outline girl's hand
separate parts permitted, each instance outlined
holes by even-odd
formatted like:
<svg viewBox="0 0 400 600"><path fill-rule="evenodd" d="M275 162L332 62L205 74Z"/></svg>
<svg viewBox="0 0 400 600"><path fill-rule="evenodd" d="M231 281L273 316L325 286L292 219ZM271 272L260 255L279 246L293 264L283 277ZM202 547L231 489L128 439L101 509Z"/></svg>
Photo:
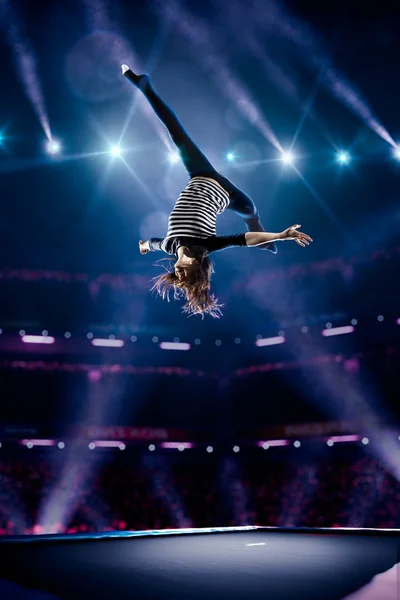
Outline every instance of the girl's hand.
<svg viewBox="0 0 400 600"><path fill-rule="evenodd" d="M304 247L309 244L313 241L311 237L304 233L296 230L302 226L297 224L290 227L283 231L280 235L280 240L295 240L300 246Z"/></svg>
<svg viewBox="0 0 400 600"><path fill-rule="evenodd" d="M150 250L149 243L148 241L144 242L141 239L139 242L139 248L140 252L142 255L147 254Z"/></svg>

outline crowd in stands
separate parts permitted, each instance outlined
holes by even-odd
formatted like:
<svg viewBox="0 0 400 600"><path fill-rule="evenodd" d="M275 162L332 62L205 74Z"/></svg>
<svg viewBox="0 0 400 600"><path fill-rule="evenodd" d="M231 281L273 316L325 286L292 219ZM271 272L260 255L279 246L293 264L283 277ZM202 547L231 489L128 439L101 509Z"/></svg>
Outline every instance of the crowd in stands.
<svg viewBox="0 0 400 600"><path fill-rule="evenodd" d="M243 454L231 456L208 455L192 462L189 451L184 460L177 460L166 453L130 457L129 452L104 456L90 463L66 457L60 462L60 453L39 454L0 460L0 535L54 532L80 533L119 530L139 530L198 527L255 525L309 527L357 527L400 528L400 484L386 467L368 454L338 455L333 450L322 457L294 456L279 450L269 456L261 450L259 457Z"/></svg>

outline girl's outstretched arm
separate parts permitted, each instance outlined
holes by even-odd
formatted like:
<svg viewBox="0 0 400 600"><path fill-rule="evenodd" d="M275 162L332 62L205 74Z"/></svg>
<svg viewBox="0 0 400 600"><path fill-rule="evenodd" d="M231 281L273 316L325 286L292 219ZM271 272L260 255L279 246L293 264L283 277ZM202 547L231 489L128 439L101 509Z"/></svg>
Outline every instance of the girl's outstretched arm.
<svg viewBox="0 0 400 600"><path fill-rule="evenodd" d="M280 233L258 232L249 232L245 233L246 244L251 247L258 246L263 246L261 245L277 241L292 240L296 241L300 246L304 247L312 242L312 238L303 232L297 231L301 225L297 224L290 227Z"/></svg>

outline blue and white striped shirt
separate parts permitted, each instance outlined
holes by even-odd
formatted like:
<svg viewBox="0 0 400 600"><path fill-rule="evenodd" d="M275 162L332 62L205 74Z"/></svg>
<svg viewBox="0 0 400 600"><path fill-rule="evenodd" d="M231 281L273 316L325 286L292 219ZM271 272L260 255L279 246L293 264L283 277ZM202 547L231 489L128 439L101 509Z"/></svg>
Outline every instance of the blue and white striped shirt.
<svg viewBox="0 0 400 600"><path fill-rule="evenodd" d="M151 250L163 250L170 254L176 254L178 247L183 246L202 246L209 252L222 249L231 246L246 246L244 234L237 234L230 236L216 236L216 224L217 216L223 213L229 205L230 201L229 193L213 180L205 177L197 176L190 180L187 186L182 192L177 200L169 218L166 238L153 238L149 241ZM185 238L185 243L181 242Z"/></svg>

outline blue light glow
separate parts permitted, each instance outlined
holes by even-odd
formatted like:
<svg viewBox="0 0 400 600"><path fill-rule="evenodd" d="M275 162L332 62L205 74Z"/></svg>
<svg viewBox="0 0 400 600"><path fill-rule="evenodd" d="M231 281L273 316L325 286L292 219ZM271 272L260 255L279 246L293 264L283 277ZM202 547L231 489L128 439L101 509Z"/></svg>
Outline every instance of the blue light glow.
<svg viewBox="0 0 400 600"><path fill-rule="evenodd" d="M337 158L340 163L345 164L343 163L348 163L350 159L348 154L345 152L340 152Z"/></svg>
<svg viewBox="0 0 400 600"><path fill-rule="evenodd" d="M52 140L47 143L46 149L49 154L58 154L61 150L61 143L56 140Z"/></svg>
<svg viewBox="0 0 400 600"><path fill-rule="evenodd" d="M120 156L121 154L121 150L119 146L113 146L110 151L113 156Z"/></svg>
<svg viewBox="0 0 400 600"><path fill-rule="evenodd" d="M287 151L282 153L281 159L284 164L292 164L294 160L294 156L293 155L290 151Z"/></svg>
<svg viewBox="0 0 400 600"><path fill-rule="evenodd" d="M171 164L175 164L179 161L180 157L178 153L176 152L171 152L169 156L169 160Z"/></svg>

